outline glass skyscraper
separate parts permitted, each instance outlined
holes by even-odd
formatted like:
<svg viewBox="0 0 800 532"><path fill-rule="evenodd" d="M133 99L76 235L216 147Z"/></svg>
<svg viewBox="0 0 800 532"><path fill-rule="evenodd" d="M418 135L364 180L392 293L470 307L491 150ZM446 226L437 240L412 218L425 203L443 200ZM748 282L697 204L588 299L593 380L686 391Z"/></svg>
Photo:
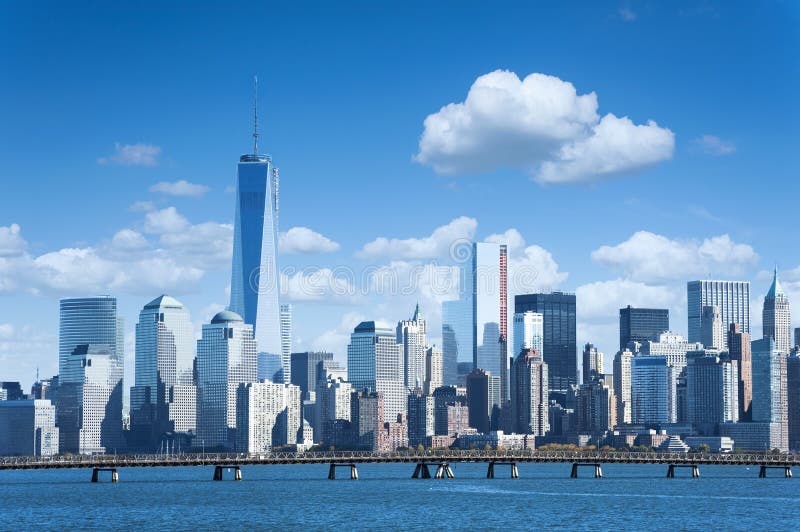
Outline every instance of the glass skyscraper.
<svg viewBox="0 0 800 532"><path fill-rule="evenodd" d="M689 342L702 342L701 326L703 307L708 306L717 306L721 314L723 329L727 330L730 324L735 323L739 324L742 332L750 334L750 283L743 281L726 281L701 280L687 282L687 298L688 338ZM727 349L727 339L726 344L720 348Z"/></svg>
<svg viewBox="0 0 800 532"><path fill-rule="evenodd" d="M507 279L506 262L507 248L503 244L474 242L471 249L471 255L460 273L459 300L444 302L443 307L443 330L444 384L449 385L455 384L457 371L456 366L458 362L472 361L473 369L482 369L501 379L501 397L506 398L508 394L507 386L508 372L507 347L507 318L506 289Z"/></svg>
<svg viewBox="0 0 800 532"><path fill-rule="evenodd" d="M110 296L99 296L83 298L65 298L60 301L59 360L59 374L63 375L67 369L68 360L77 346L85 344L95 344L108 346L112 354L121 366L124 361L124 340L123 319L117 315L117 299Z"/></svg>
<svg viewBox="0 0 800 532"><path fill-rule="evenodd" d="M548 365L549 389L552 398L564 400L567 392L571 385L577 385L576 299L576 295L560 292L529 294L515 296L515 313L523 313L527 311L531 311L542 314L544 327L543 354L544 362Z"/></svg>
<svg viewBox="0 0 800 532"><path fill-rule="evenodd" d="M253 326L259 352L281 355L285 382L290 382L290 362L289 351L284 358L281 330L281 310L279 302L280 285L276 257L278 238L278 170L272 166L271 156L258 155L254 145L254 153L240 156L237 175L235 220L230 302L229 309L243 318L244 322Z"/></svg>
<svg viewBox="0 0 800 532"><path fill-rule="evenodd" d="M648 340L653 340L661 333L670 330L669 325L669 309L635 308L630 306L619 310L619 328L620 340L619 349L624 350L630 341L634 341L643 343Z"/></svg>

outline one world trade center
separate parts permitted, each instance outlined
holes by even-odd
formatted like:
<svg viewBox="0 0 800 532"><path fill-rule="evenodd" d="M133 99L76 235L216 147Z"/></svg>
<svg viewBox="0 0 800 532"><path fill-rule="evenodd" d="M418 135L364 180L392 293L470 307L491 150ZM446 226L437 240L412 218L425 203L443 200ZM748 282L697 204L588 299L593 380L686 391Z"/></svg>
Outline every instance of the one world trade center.
<svg viewBox="0 0 800 532"><path fill-rule="evenodd" d="M229 309L241 315L245 323L253 324L259 352L281 358L283 382L290 382L290 359L281 349L280 306L279 300L280 282L277 266L278 224L278 194L279 180L278 169L272 166L271 156L258 154L258 136L256 107L254 106L253 154L241 155L237 171L235 223L230 301Z"/></svg>

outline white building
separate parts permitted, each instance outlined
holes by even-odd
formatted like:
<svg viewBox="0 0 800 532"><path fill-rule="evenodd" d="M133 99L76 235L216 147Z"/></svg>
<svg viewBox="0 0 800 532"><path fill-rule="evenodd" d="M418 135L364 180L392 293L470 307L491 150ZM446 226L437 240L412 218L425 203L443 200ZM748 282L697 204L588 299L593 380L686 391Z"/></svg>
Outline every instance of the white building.
<svg viewBox="0 0 800 532"><path fill-rule="evenodd" d="M720 308L714 305L709 306L704 306L702 310L701 321L701 337L700 341L705 348L724 349L727 345L726 328L723 323Z"/></svg>
<svg viewBox="0 0 800 532"><path fill-rule="evenodd" d="M443 350L435 346L430 346L425 353L425 383L424 390L426 394L432 394L432 392L443 385Z"/></svg>
<svg viewBox="0 0 800 532"><path fill-rule="evenodd" d="M237 416L236 447L237 451L251 453L270 452L274 446L296 445L298 435L302 427L301 406L301 392L299 387L294 385L266 381L257 383L240 384L237 391Z"/></svg>
<svg viewBox="0 0 800 532"><path fill-rule="evenodd" d="M750 282L741 281L698 280L687 283L687 298L688 338L689 342L702 342L702 307L707 306L717 306L720 310L724 330L727 330L731 323L736 323L740 325L742 332L750 334ZM719 348L727 349L727 338L725 338L725 345Z"/></svg>
<svg viewBox="0 0 800 532"><path fill-rule="evenodd" d="M123 370L112 347L107 345L82 344L76 347L66 364L64 371L59 377L58 406L59 446L60 452L87 454L113 453L123 448L122 429L123 392L122 388Z"/></svg>
<svg viewBox="0 0 800 532"><path fill-rule="evenodd" d="M630 350L624 349L616 354L613 365L613 387L617 402L616 409L616 424L629 424L632 422L631 401L631 361L634 356Z"/></svg>
<svg viewBox="0 0 800 532"><path fill-rule="evenodd" d="M169 433L194 433L196 429L196 388L194 384L195 337L189 313L182 303L167 295L162 295L143 307L136 328L135 386L131 388L131 430L141 437L141 445L146 452L157 449L162 435Z"/></svg>
<svg viewBox="0 0 800 532"><path fill-rule="evenodd" d="M763 312L762 316L763 338L772 338L775 340L776 348L780 353L789 354L792 347L791 328L791 317L789 300L782 288L778 279L777 270L775 268L772 284L764 299Z"/></svg>
<svg viewBox="0 0 800 532"><path fill-rule="evenodd" d="M289 304L280 304L280 323L281 345L281 362L283 369L283 383L291 383L291 364L292 342L292 306Z"/></svg>
<svg viewBox="0 0 800 532"><path fill-rule="evenodd" d="M426 379L425 370L425 353L428 346L427 339L426 321L422 317L417 303L413 317L409 320L404 320L399 322L396 329L396 340L402 350L404 373L404 383L409 388L422 387Z"/></svg>
<svg viewBox="0 0 800 532"><path fill-rule="evenodd" d="M252 326L244 323L239 315L230 311L222 311L213 317L210 324L203 324L202 338L197 341L197 438L194 444L200 444L206 448L220 447L233 448L236 425L236 412L237 390L240 384L257 382L257 348Z"/></svg>
<svg viewBox="0 0 800 532"><path fill-rule="evenodd" d="M690 351L695 351L703 349L702 342L687 342L684 336L676 333L668 331L658 335L658 341L647 341L642 343L636 355L647 356L661 356L666 357L668 364L676 370L678 376L686 365L686 354Z"/></svg>

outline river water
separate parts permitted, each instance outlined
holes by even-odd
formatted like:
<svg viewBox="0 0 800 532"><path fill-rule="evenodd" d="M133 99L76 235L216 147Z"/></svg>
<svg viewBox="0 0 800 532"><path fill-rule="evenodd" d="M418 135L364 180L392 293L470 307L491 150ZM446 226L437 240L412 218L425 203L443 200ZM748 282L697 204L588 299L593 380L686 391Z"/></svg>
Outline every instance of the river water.
<svg viewBox="0 0 800 532"><path fill-rule="evenodd" d="M90 482L91 470L0 471L0 530L160 529L164 530L323 529L342 527L361 529L424 529L441 528L482 529L645 530L649 529L712 530L800 530L800 470L795 471L799 478L785 479L782 470L770 470L768 479L758 479L758 467L724 466L700 466L701 478L692 480L689 469L678 469L674 479L666 479L666 466L603 464L604 479L594 479L591 467L580 471L583 478L569 479L570 464L519 464L520 479L511 479L508 467L496 466L495 479L486 479L486 464L452 464L456 479L410 479L415 464L359 464L359 480L349 480L349 469L337 469L342 480L327 480L327 465L291 465L243 466L243 481L233 481L230 471L223 482L213 482L213 467L139 468L119 469L120 482L111 484L107 472L96 485Z"/></svg>

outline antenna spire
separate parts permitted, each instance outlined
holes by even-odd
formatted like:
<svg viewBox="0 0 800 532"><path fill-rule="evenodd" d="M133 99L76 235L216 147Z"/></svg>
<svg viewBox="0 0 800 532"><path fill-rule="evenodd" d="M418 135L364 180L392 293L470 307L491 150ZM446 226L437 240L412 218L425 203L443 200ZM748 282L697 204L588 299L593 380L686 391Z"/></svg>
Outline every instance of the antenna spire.
<svg viewBox="0 0 800 532"><path fill-rule="evenodd" d="M253 137L254 143L253 154L256 155L258 154L258 122L257 109L258 87L258 83L257 76L254 76L254 103L253 107L254 111L254 126Z"/></svg>

